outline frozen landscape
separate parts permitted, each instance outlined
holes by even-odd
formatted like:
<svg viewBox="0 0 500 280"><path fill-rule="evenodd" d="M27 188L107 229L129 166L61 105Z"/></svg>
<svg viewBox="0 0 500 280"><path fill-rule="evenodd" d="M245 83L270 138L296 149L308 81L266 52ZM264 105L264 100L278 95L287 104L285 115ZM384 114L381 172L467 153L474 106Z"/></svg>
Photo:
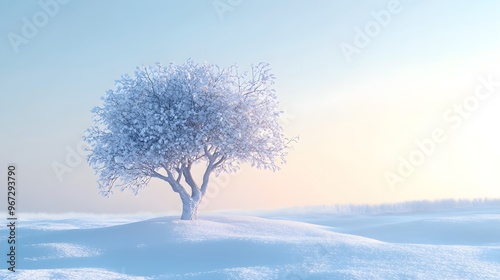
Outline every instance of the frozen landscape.
<svg viewBox="0 0 500 280"><path fill-rule="evenodd" d="M120 216L74 215L70 216L20 215L18 234L17 271L12 273L3 268L0 273L1 279L295 279L497 279L500 274L500 200L449 202L416 202L400 204L372 206L343 206L296 208L269 212L251 213L222 213L202 215L198 221L181 221L177 216L155 217L146 215ZM6 251L6 231L4 226L1 231L2 251Z"/></svg>
<svg viewBox="0 0 500 280"><path fill-rule="evenodd" d="M431 279L500 279L500 128L500 1L416 1L410 0L304 1L224 0L190 1L137 1L0 0L1 63L0 158L1 173L0 226L0 280L58 280L161 279L197 280Z"/></svg>

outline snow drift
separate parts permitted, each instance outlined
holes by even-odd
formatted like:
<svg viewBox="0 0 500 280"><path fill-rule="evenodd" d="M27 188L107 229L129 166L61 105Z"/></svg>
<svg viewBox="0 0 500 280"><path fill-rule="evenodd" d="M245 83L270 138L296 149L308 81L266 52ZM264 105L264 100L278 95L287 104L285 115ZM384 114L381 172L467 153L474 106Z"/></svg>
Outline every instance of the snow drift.
<svg viewBox="0 0 500 280"><path fill-rule="evenodd" d="M203 217L196 221L181 221L176 217L162 217L133 222L124 218L122 224L83 220L45 220L37 219L20 222L17 272L11 274L4 268L0 273L2 279L296 279L496 279L500 273L500 207L488 206L474 206L466 209L412 213L340 216L321 213L273 218L268 217L216 215ZM1 229L1 236L5 236L5 229Z"/></svg>

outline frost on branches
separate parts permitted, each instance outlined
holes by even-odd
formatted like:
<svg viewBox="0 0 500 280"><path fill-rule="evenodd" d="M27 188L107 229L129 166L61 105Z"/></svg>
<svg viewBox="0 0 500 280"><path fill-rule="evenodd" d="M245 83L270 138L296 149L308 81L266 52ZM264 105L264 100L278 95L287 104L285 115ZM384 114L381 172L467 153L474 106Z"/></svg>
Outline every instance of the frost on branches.
<svg viewBox="0 0 500 280"><path fill-rule="evenodd" d="M108 196L112 191L113 186L132 190L135 194L149 183L151 177L166 181L180 197L183 203L182 220L196 219L198 207L207 190L210 174L236 171L239 164L246 162L258 168L277 170L284 161L291 141L284 137L279 119L281 113L273 87L274 78L268 65L263 63L252 67L249 73L239 74L238 67L220 68L215 65L188 62L182 65L155 66L137 68L133 77L126 75L116 82L116 89L108 91L101 106L93 109L95 126L86 131L85 139L90 145L89 163L99 176L99 187L103 195ZM200 163L206 165L203 177L194 179L191 172L192 166Z"/></svg>

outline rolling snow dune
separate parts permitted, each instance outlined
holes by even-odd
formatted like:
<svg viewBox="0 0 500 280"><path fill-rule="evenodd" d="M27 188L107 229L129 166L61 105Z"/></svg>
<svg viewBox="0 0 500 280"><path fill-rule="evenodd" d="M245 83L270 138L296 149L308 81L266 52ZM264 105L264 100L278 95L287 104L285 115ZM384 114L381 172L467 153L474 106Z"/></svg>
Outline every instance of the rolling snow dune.
<svg viewBox="0 0 500 280"><path fill-rule="evenodd" d="M465 210L434 211L423 213L410 213L338 216L324 213L282 216L278 219L258 217L217 215L202 217L197 221L181 221L176 217L165 217L133 222L124 218L124 224L112 224L104 221L100 227L98 221L72 220L34 220L19 222L17 272L11 273L4 268L0 271L1 279L257 279L488 279L498 279L500 272L500 207L473 207ZM6 250L5 243L6 229L1 229L2 252Z"/></svg>

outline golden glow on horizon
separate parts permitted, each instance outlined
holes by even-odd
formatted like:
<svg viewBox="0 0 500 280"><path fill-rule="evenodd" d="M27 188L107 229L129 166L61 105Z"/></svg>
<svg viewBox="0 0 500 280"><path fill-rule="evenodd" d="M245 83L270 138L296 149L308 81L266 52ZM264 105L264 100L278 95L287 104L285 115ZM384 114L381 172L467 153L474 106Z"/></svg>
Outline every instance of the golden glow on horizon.
<svg viewBox="0 0 500 280"><path fill-rule="evenodd" d="M500 118L500 113L495 108L500 107L500 95L481 102L477 110L471 113L455 131L443 117L444 113L473 93L478 84L478 75L487 76L492 73L500 82L500 68L488 68L475 72L461 72L451 68L433 69L438 75L426 80L419 76L405 76L404 70L388 79L344 88L328 96L328 101L317 108L305 109L298 115L296 125L292 123L288 130L301 135L301 140L290 154L288 163L281 172L274 173L248 169L233 178L231 184L250 201L255 208L282 207L297 205L347 203L377 203L424 199L500 197L500 189L496 185L500 178L494 171L500 169L500 135L495 128ZM415 171L394 188L390 187L383 174L388 171L397 174L399 155L406 159L412 151L418 149L414 141L430 137L434 129L443 129L446 141L438 143L430 156L426 156L423 164L415 167ZM269 187L252 188L256 185Z"/></svg>

